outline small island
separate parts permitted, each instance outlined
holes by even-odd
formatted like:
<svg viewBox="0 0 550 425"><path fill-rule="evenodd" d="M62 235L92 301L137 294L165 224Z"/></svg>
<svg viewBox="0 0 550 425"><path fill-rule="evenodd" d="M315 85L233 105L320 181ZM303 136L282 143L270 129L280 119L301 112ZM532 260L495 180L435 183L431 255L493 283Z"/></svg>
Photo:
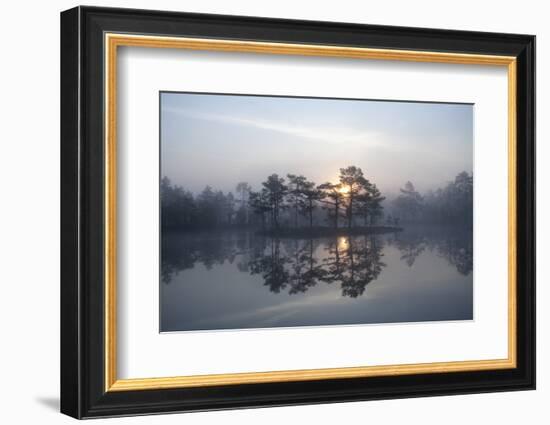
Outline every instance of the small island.
<svg viewBox="0 0 550 425"><path fill-rule="evenodd" d="M162 213L162 227L184 230L246 228L253 228L258 234L274 237L290 237L305 238L347 235L358 235L377 234L402 231L398 219L387 215L385 224L380 223L383 213L382 202L386 199L377 187L375 183L366 178L361 168L354 165L339 169L338 181L319 184L309 180L303 175L287 174L286 179L275 173L269 175L258 190L254 191L247 182L240 182L236 186L237 197L230 192L225 194L208 186L195 199L192 194L177 186L173 187L166 177L161 181Z"/></svg>

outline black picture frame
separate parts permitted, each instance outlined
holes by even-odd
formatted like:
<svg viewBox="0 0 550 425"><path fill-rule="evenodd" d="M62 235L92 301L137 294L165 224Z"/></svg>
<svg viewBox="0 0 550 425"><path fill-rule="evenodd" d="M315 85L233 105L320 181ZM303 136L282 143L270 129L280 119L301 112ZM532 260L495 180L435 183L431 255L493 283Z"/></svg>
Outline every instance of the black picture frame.
<svg viewBox="0 0 550 425"><path fill-rule="evenodd" d="M535 389L535 37L530 35L488 33L261 18L91 7L77 7L61 13L61 356L61 412L76 418L81 418L305 404ZM103 136L104 132L104 32L130 33L305 44L513 56L517 60L517 367L512 369L302 381L113 392L105 391L104 292L104 203L105 173Z"/></svg>

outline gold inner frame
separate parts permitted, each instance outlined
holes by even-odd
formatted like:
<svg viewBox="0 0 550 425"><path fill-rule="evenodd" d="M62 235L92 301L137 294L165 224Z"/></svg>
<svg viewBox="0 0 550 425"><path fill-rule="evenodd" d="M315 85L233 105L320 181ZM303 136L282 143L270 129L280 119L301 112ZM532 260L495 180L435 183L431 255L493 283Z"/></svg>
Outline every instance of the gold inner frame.
<svg viewBox="0 0 550 425"><path fill-rule="evenodd" d="M512 56L502 56L350 47L191 38L168 37L106 33L104 41L105 51L105 210L105 366L105 391L120 391L280 382L362 377L491 370L515 368L517 363L516 354L516 254L517 250L516 207L517 200L516 191L516 58ZM119 46L239 52L270 54L314 56L403 61L502 66L507 67L508 77L508 356L504 359L443 362L354 367L275 371L130 379L118 379L116 368L117 361L116 286L117 244L116 239L117 183L116 179L117 67L117 50Z"/></svg>

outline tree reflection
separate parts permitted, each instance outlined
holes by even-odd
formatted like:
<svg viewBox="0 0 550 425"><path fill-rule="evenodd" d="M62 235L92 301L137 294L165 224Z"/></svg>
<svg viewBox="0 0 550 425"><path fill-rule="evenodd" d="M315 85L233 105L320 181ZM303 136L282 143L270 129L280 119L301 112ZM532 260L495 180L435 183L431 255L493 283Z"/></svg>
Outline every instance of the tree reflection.
<svg viewBox="0 0 550 425"><path fill-rule="evenodd" d="M260 276L263 283L272 293L302 294L319 284L339 285L343 297L356 298L365 293L367 285L378 278L386 266L382 260L385 243L398 249L401 260L409 267L413 267L422 253L428 250L447 260L464 277L472 272L473 248L471 233L455 231L431 231L419 228L414 231L400 232L392 236L368 235L310 239L288 238L273 238L248 232L233 232L209 234L182 235L178 234L163 236L161 278L164 283L170 283L180 271L194 268L198 263L208 270L217 265L234 264L240 272Z"/></svg>
<svg viewBox="0 0 550 425"><path fill-rule="evenodd" d="M400 251L401 255L400 259L406 263L408 267L412 267L419 256L423 253L427 246L427 241L423 236L415 235L411 237L403 237L396 233L393 238L388 241L392 244Z"/></svg>
<svg viewBox="0 0 550 425"><path fill-rule="evenodd" d="M209 271L213 266L222 264L225 262L233 263L235 259L250 251L250 236L246 233L223 233L209 234L199 233L192 235L187 234L184 236L176 233L162 238L161 251L162 264L161 267L161 278L164 283L168 283L180 272L185 270L194 268L196 263L200 263ZM246 270L245 266L242 270Z"/></svg>
<svg viewBox="0 0 550 425"><path fill-rule="evenodd" d="M341 286L343 296L355 298L363 294L368 283L377 278L385 264L381 262L382 252L382 244L376 241L376 237L340 237L321 243L319 241L294 239L288 240L271 239L263 253L257 253L254 259L250 263L250 270L252 274L261 274L265 284L274 294L285 290L290 294L303 293L321 282L329 284L337 283Z"/></svg>
<svg viewBox="0 0 550 425"><path fill-rule="evenodd" d="M271 292L278 293L283 290L287 290L289 294L294 294L303 293L318 283L320 278L324 272L319 266L318 261L315 257L314 253L316 249L316 245L313 240L302 240L294 239L288 240L270 239L267 247L261 252L257 252L250 264L249 262L251 274L260 274L264 280L264 285L268 286Z"/></svg>
<svg viewBox="0 0 550 425"><path fill-rule="evenodd" d="M473 245L471 229L449 228L442 227L432 228L417 227L418 228L395 234L387 239L389 244L397 248L401 255L400 259L406 263L408 267L412 267L419 256L427 249L433 252L445 259L462 275L466 276L472 272L473 266Z"/></svg>
<svg viewBox="0 0 550 425"><path fill-rule="evenodd" d="M265 286L273 293L280 293L284 291L291 295L304 293L320 283L341 285L342 296L355 298L363 294L367 284L376 279L385 265L381 260L383 245L377 236L343 236L331 239L283 239L263 237L250 234L230 234L221 234L211 238L198 234L193 237L182 238L177 236L163 239L161 276L164 283L169 283L181 271L194 268L197 263L209 270L215 265L220 265L226 263L235 264L239 271L253 275L260 275Z"/></svg>
<svg viewBox="0 0 550 425"><path fill-rule="evenodd" d="M471 273L473 269L473 245L471 240L467 243L463 243L457 239L445 240L442 244L438 245L437 250L438 254L443 257L451 264L456 267L458 272L465 276Z"/></svg>
<svg viewBox="0 0 550 425"><path fill-rule="evenodd" d="M289 257L283 254L281 250L280 241L272 238L264 252L255 254L249 265L251 274L260 274L264 281L264 285L268 287L271 292L278 293L286 288L290 281L290 273L287 268L290 261ZM268 253L264 254L266 250Z"/></svg>
<svg viewBox="0 0 550 425"><path fill-rule="evenodd" d="M303 242L296 240L290 240L287 249L291 262L291 276L289 294L305 293L310 288L316 285L324 274L324 270L319 266L318 261L314 254L318 248L319 242L311 239Z"/></svg>
<svg viewBox="0 0 550 425"><path fill-rule="evenodd" d="M383 246L381 240L374 236L346 237L342 236L327 244L326 250L327 256L324 261L324 266L326 273L321 278L324 282L331 283L338 282L341 287L343 296L355 298L363 294L367 285L378 277L383 268L386 266L381 260Z"/></svg>

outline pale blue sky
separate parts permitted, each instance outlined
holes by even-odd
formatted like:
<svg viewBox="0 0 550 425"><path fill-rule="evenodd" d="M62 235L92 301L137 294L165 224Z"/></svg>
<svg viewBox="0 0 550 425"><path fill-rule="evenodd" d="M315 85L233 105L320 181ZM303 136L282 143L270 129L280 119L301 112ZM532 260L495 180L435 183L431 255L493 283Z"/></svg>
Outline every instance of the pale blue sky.
<svg viewBox="0 0 550 425"><path fill-rule="evenodd" d="M367 178L378 185L383 192L392 194L409 179L422 191L441 186L462 171L472 172L473 156L473 105L352 100L314 99L177 93L161 93L161 173L177 184L196 193L208 185L225 192L233 191L238 181L247 181L257 190L266 176L275 173L285 177L287 173L302 174L319 184L328 181L336 182L339 168L351 165L361 167Z"/></svg>

